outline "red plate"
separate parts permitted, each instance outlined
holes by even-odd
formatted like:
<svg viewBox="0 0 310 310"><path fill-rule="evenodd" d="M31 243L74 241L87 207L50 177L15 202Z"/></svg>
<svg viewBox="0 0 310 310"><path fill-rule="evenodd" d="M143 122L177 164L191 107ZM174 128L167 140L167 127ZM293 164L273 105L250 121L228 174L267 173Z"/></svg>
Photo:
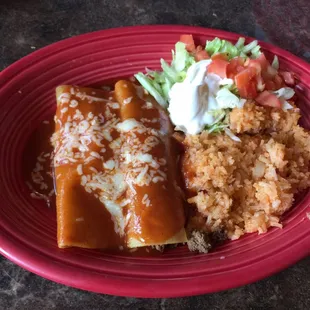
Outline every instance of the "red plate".
<svg viewBox="0 0 310 310"><path fill-rule="evenodd" d="M272 229L264 235L249 234L236 241L228 242L210 254L195 255L183 247L168 251L160 257L133 257L108 254L93 250L77 249L59 250L56 245L56 224L55 213L45 207L43 203L31 199L22 177L22 163L23 152L31 133L40 122L55 111L54 88L60 84L88 85L112 78L130 75L147 67L157 68L161 57L169 60L171 55L170 51L182 33L191 33L202 43L217 36L224 39L235 41L239 35L222 31L188 26L141 26L106 30L75 37L52 45L37 51L15 63L0 73L0 139L1 143L0 156L0 252L15 263L45 278L74 287L101 293L141 297L173 297L213 292L246 284L260 279L289 266L310 253L310 222L306 215L310 210L310 195L309 191L299 199L294 208L284 216L284 229ZM310 127L310 69L308 64L287 52L265 43L260 43L267 52L278 55L282 67L296 72L300 80L299 85L304 126Z"/></svg>

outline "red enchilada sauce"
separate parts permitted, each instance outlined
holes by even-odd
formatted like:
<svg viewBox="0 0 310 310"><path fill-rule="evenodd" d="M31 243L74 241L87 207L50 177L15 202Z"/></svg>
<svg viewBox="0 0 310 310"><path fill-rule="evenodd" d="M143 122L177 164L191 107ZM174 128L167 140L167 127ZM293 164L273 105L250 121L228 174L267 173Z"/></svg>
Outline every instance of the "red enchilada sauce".
<svg viewBox="0 0 310 310"><path fill-rule="evenodd" d="M58 241L60 247L76 246L94 248L103 248L126 249L125 231L141 242L158 244L162 244L184 227L184 218L182 200L175 197L175 180L174 172L171 168L171 161L175 160L174 155L169 153L170 145L162 144L152 150L152 156L156 158L167 157L170 167L164 163L164 174L168 174L168 178L164 183L158 182L152 186L137 186L134 193L122 189L122 180L117 180L115 185L120 192L116 196L106 188L105 179L109 177L113 178L115 174L108 171L119 169L122 162L116 162L121 156L122 139L130 143L127 135L121 135L117 129L117 124L124 119L124 112L114 99L113 93L97 90L97 91L84 88L73 88L69 86L63 86L58 92L58 106L63 98L63 105L58 107L55 120L56 124L52 120L44 121L30 139L25 152L25 173L27 182L34 198L43 199L50 205L54 203L53 182L51 164L53 149L50 143L50 137L54 132L53 139L56 155L54 162L57 193ZM147 126L155 130L169 130L168 117L162 117L158 109L147 109L142 113L129 104L130 109L125 110L125 120L132 113L134 118L148 124ZM76 146L68 147L67 133L82 125L81 132L86 131L96 115L97 119L94 123L101 135L103 131L106 136L101 139L97 136L91 142ZM134 248L128 251L139 254L154 252L149 248L145 248L136 252ZM114 203L123 204L120 215L114 213ZM121 216L127 223L116 225L114 217ZM147 206L149 199L159 207L151 207ZM164 187L167 187L167 194L158 196ZM108 128L103 128L107 122L114 123ZM160 220L167 221L164 227ZM173 206L171 210L166 210L169 205ZM138 139L142 140L143 133ZM125 175L130 178L131 173ZM111 208L105 207L110 204ZM86 149L82 150L85 145Z"/></svg>
<svg viewBox="0 0 310 310"><path fill-rule="evenodd" d="M50 139L54 131L54 121L52 117L42 122L31 135L29 139L23 155L23 166L26 183L30 190L30 194L32 198L45 201L48 207L52 207L55 208L55 194L54 190L52 162L53 148L50 142Z"/></svg>

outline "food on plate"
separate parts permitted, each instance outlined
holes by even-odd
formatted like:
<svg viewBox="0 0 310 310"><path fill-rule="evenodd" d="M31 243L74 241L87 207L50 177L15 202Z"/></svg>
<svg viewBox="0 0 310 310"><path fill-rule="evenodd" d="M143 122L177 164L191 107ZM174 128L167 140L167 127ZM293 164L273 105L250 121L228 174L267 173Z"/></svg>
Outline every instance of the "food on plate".
<svg viewBox="0 0 310 310"><path fill-rule="evenodd" d="M127 244L129 248L151 245L159 245L181 243L187 240L184 227L185 222L182 198L176 180L176 165L174 151L171 147L171 139L172 129L167 113L154 101L147 101L139 97L137 89L130 81L121 80L115 84L115 96L121 107L121 122L117 126L124 139L121 149L121 159L126 182L128 186L127 193L128 204L127 215L128 219L127 236Z"/></svg>
<svg viewBox="0 0 310 310"><path fill-rule="evenodd" d="M183 147L181 159L181 168L185 186L184 190L190 209L187 230L190 237L188 243L191 250L207 252L218 236L234 240L246 233L258 232L263 234L271 226L282 228L281 215L292 207L295 194L310 187L310 136L308 131L299 125L300 111L297 106L294 88L296 81L293 73L280 70L277 55L270 64L255 40L245 46L245 39L241 38L234 44L218 38L206 42L206 47L196 46L191 35L182 35L175 48L171 65L161 59L162 71L154 71L147 69L146 74L139 72L135 76L144 88L168 110L176 131L174 135Z"/></svg>
<svg viewBox="0 0 310 310"><path fill-rule="evenodd" d="M299 125L300 113L294 88L298 80L293 73L281 70L277 56L269 62L256 40L246 44L244 38L240 38L235 44L218 38L206 42L206 46L196 46L192 35L184 34L176 44L170 64L160 59L162 70L149 70L135 74L135 78L116 82L112 91L68 85L59 86L56 91L57 101L57 110L55 118L55 132L52 138L54 179L56 194L58 237L58 247L116 248L133 250L140 247L154 246L159 249L166 245L187 243L190 250L205 253L225 239L236 240L246 233L264 233L271 227L282 228L281 216L292 207L295 194L310 187L310 136L308 131ZM48 198L52 190L45 187L45 193L36 195Z"/></svg>
<svg viewBox="0 0 310 310"><path fill-rule="evenodd" d="M182 200L175 181L175 160L170 145L171 126L167 115L162 108L139 97L135 86L130 81L119 81L115 87L115 92L110 92L67 85L56 88L57 108L55 119L56 128L52 140L54 147L54 157L53 161L55 173L58 238L59 247L77 246L87 248L105 248L150 246L186 242L186 236L184 226L185 221Z"/></svg>
<svg viewBox="0 0 310 310"><path fill-rule="evenodd" d="M210 134L206 131L199 135L187 136L184 141L185 153L182 164L186 187L188 191L188 202L198 209L191 220L197 223L195 228L210 233L224 230L228 238L233 240L238 238L245 233L259 232L264 234L270 226L282 228L279 217L293 205L293 194L310 186L309 160L310 140L308 133L299 127L295 127L289 132L275 132L271 135L265 134L253 136L243 134L239 136L241 142L236 142L224 134Z"/></svg>
<svg viewBox="0 0 310 310"><path fill-rule="evenodd" d="M57 110L55 118L55 132L52 138L54 149L54 157L53 161L56 189L57 223L58 231L58 246L62 248L73 246L88 248L109 248L121 245L124 232L122 208L118 206L123 198L125 188L122 184L122 174L117 166L111 169L111 163L117 151L111 148L112 137L116 140L119 136L116 126L119 121L120 113L119 104L113 100L113 93L89 88L80 88L68 85L56 88ZM106 207L102 207L105 200L111 203L105 203Z"/></svg>

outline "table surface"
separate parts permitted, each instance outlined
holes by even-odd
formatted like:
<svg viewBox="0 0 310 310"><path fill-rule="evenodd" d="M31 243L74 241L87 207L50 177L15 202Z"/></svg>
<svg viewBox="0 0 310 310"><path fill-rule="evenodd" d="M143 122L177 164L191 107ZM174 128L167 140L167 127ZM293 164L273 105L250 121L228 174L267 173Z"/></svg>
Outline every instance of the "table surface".
<svg viewBox="0 0 310 310"><path fill-rule="evenodd" d="M286 49L309 62L310 58L310 9L309 0L282 1L278 0L214 0L208 1L169 0L163 1L149 0L96 0L0 0L0 70L34 50L68 37L92 31L114 27L143 24L183 24L222 29L258 38ZM24 270L0 256L0 310L19 309L132 309L284 309L310 309L310 257L275 275L259 282L223 292L193 297L168 299L145 299L127 298L90 293L51 282Z"/></svg>

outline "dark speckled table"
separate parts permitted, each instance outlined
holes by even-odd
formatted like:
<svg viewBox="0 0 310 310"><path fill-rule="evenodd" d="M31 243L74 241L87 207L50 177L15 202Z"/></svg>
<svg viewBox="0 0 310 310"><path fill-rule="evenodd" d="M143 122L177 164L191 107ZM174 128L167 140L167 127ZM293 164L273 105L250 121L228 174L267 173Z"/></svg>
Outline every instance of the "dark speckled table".
<svg viewBox="0 0 310 310"><path fill-rule="evenodd" d="M114 27L141 24L188 24L223 29L258 38L272 43L290 51L309 62L310 58L310 7L309 0L282 1L278 0L214 0L210 1L204 0L168 0L162 1L148 0L95 0L0 0L0 70L36 49L65 38L87 32ZM44 279L22 269L4 258L0 256L0 310L21 309L130 309L274 309L310 309L310 257L271 277L253 284L219 293L186 298L166 299L140 299L109 296L86 292L60 285Z"/></svg>

